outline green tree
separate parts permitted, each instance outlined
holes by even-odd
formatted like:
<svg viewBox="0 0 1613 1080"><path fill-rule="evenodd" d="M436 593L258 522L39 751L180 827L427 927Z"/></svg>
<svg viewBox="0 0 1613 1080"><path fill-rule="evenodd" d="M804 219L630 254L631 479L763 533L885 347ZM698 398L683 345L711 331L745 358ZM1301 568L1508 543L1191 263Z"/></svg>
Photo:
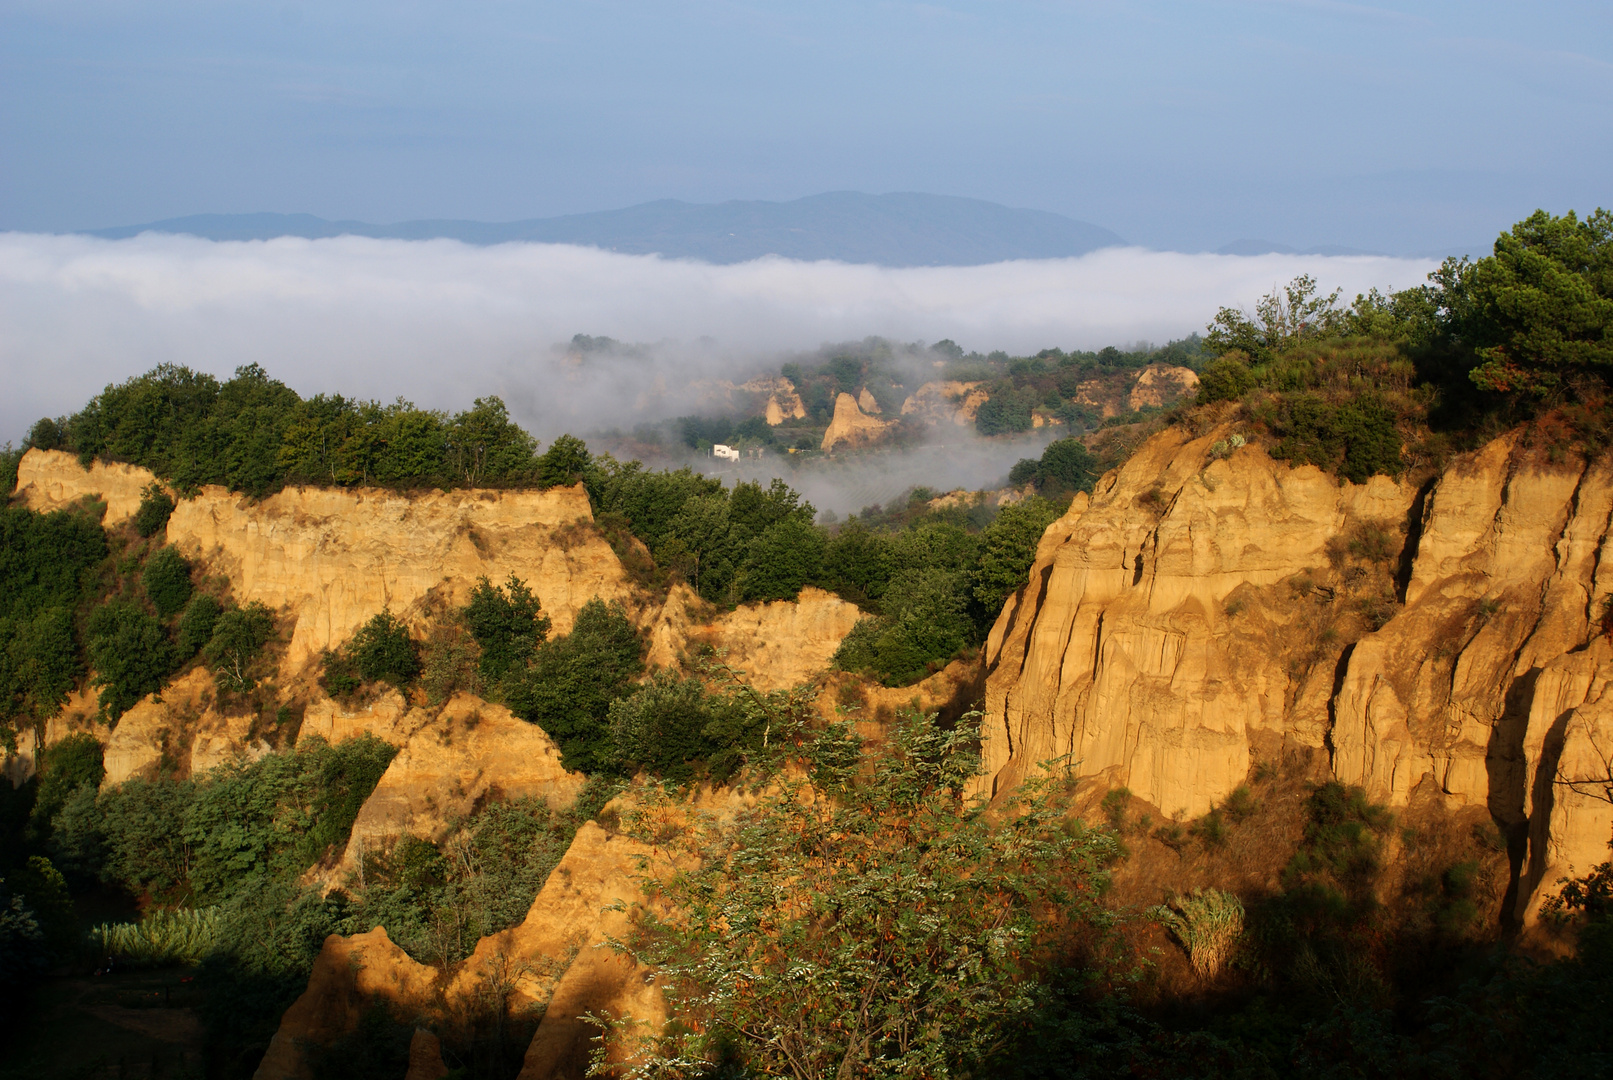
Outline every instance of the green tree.
<svg viewBox="0 0 1613 1080"><path fill-rule="evenodd" d="M100 687L99 702L101 708L113 722L143 697L158 690L175 665L176 655L159 621L131 599L114 599L92 612L87 625L87 651L96 686Z"/></svg>
<svg viewBox="0 0 1613 1080"><path fill-rule="evenodd" d="M363 624L355 633L345 651L360 678L372 682L384 680L401 689L418 674L420 667L418 651L406 625L389 611L382 611Z"/></svg>
<svg viewBox="0 0 1613 1080"><path fill-rule="evenodd" d="M37 836L47 836L53 822L74 793L81 787L87 787L93 791L99 787L105 774L101 744L91 734L75 731L49 747L41 755L38 786L30 819L31 831Z"/></svg>
<svg viewBox="0 0 1613 1080"><path fill-rule="evenodd" d="M165 528L176 506L174 499L158 484L154 482L146 487L142 493L142 498L133 519L133 525L138 535L143 538L149 538Z"/></svg>
<svg viewBox="0 0 1613 1080"><path fill-rule="evenodd" d="M475 399L472 409L455 415L447 425L446 440L449 467L457 481L472 487L490 481L508 482L529 477L535 468L536 441L510 419L505 404L499 397Z"/></svg>
<svg viewBox="0 0 1613 1080"><path fill-rule="evenodd" d="M1574 371L1613 371L1613 213L1600 209L1580 221L1572 211L1559 218L1540 210L1496 239L1493 255L1471 264L1447 264L1440 279L1446 293L1447 312L1456 317L1458 332L1476 347L1480 363L1469 376L1480 389L1502 392L1525 390L1543 394Z"/></svg>
<svg viewBox="0 0 1613 1080"><path fill-rule="evenodd" d="M860 605L877 607L878 600L883 595L891 572L888 552L889 542L883 534L871 530L854 517L828 541L825 547L822 573L826 586L852 602Z"/></svg>
<svg viewBox="0 0 1613 1080"><path fill-rule="evenodd" d="M1038 495L1004 508L982 534L978 561L970 577L970 591L987 625L997 617L1007 597L1026 584L1026 578L1042 536L1046 530L1060 515L1059 507Z"/></svg>
<svg viewBox="0 0 1613 1080"><path fill-rule="evenodd" d="M748 546L742 577L742 595L744 600L794 600L804 586L816 582L821 576L826 543L823 533L801 515L793 515L770 525L752 540Z"/></svg>
<svg viewBox="0 0 1613 1080"><path fill-rule="evenodd" d="M254 664L274 634L274 619L268 608L260 602L253 602L244 607L223 612L215 620L212 634L201 651L214 675L219 688L237 693L248 693L255 685Z"/></svg>
<svg viewBox="0 0 1613 1080"><path fill-rule="evenodd" d="M585 477L589 472L592 459L583 441L568 434L563 434L555 439L549 448L537 459L537 478L540 486L545 488L572 484Z"/></svg>
<svg viewBox="0 0 1613 1080"><path fill-rule="evenodd" d="M1341 290L1335 289L1331 294L1319 295L1316 281L1309 275L1301 275L1279 290L1275 289L1257 302L1253 317L1237 309L1222 307L1209 327L1204 340L1204 350L1217 357L1237 349L1257 363L1267 362L1302 339L1335 335L1343 328L1345 316L1337 306Z"/></svg>
<svg viewBox="0 0 1613 1080"><path fill-rule="evenodd" d="M177 638L177 645L181 659L189 659L204 647L211 639L223 608L216 598L206 593L195 593L186 606L179 623Z"/></svg>
<svg viewBox="0 0 1613 1080"><path fill-rule="evenodd" d="M487 686L496 687L513 671L524 670L538 648L547 638L551 622L542 612L539 601L522 580L512 574L505 586L494 586L484 575L472 591L463 613L466 624L481 650L479 669Z"/></svg>
<svg viewBox="0 0 1613 1080"><path fill-rule="evenodd" d="M644 644L620 603L607 605L596 597L580 609L571 633L539 647L532 666L506 684L506 701L513 712L543 729L560 747L566 768L593 773L611 769L617 757L609 739L608 707L643 670Z"/></svg>
<svg viewBox="0 0 1613 1080"><path fill-rule="evenodd" d="M190 598L192 587L189 564L173 546L164 546L149 557L142 572L141 581L145 592L161 618L168 619L182 610Z"/></svg>

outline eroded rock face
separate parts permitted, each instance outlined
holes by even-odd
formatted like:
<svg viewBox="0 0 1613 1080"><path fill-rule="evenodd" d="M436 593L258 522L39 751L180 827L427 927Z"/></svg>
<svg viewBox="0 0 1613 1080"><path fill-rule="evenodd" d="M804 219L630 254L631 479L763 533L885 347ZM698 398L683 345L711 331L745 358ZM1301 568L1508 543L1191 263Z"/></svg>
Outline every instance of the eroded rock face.
<svg viewBox="0 0 1613 1080"><path fill-rule="evenodd" d="M837 396L834 417L822 440L821 449L827 452L837 447L852 448L874 444L883 437L887 423L866 415L860 407L857 398L847 393L841 393Z"/></svg>
<svg viewBox="0 0 1613 1080"><path fill-rule="evenodd" d="M333 935L326 939L312 971L307 989L284 1015L253 1080L311 1080L312 1074L305 1052L306 1044L328 1045L354 1030L370 1004L379 1000L391 1006L396 1014L414 1017L440 1017L435 986L438 970L413 960L388 938L385 928L349 937Z"/></svg>
<svg viewBox="0 0 1613 1080"><path fill-rule="evenodd" d="M632 906L644 903L638 883L641 862L658 858L651 848L589 822L583 825L519 926L482 939L469 959L447 972L415 962L389 941L383 928L348 938L327 937L305 992L286 1014L256 1075L256 1080L290 1080L309 1077L306 1045L327 1045L353 1029L366 1009L379 1001L400 1020L445 1033L472 1024L491 1006L514 1018L546 1005L519 1076L533 1080L583 1080L597 1030L580 1018L588 1012L631 1013L658 1026L665 1021L666 1007L650 973L601 943L627 935ZM418 1046L422 1076L438 1075L436 1044L417 1037L411 1048L411 1072L414 1076Z"/></svg>
<svg viewBox="0 0 1613 1080"><path fill-rule="evenodd" d="M990 398L977 382L944 381L925 383L904 401L901 411L903 416L911 416L933 424L953 424L957 426L967 426L973 423L980 405Z"/></svg>
<svg viewBox="0 0 1613 1080"><path fill-rule="evenodd" d="M99 732L104 738L105 785L114 786L136 776L150 777L165 765L177 775L200 775L217 766L233 760L253 760L272 750L265 739L252 737L253 716L219 710L213 677L205 668L196 667L164 688L160 694L148 695L124 713L110 735Z"/></svg>
<svg viewBox="0 0 1613 1080"><path fill-rule="evenodd" d="M1613 650L1596 621L1613 586L1607 558L1613 520L1613 472L1606 463L1549 466L1502 438L1453 465L1422 489L1378 477L1362 487L1273 460L1253 445L1225 454L1227 428L1194 439L1176 429L1158 434L1045 533L1026 588L1009 600L988 641L986 748L989 790L1004 792L1041 761L1068 753L1080 773L1123 787L1171 815L1201 816L1243 783L1253 761L1305 749L1322 756L1336 777L1398 807L1421 785L1433 785L1450 806L1483 805L1513 836L1520 874L1516 914L1527 915L1537 884L1604 860L1613 812L1584 782L1607 773L1613 726L1604 698ZM1351 551L1392 542L1373 570L1357 564ZM1382 596L1363 589L1379 575Z"/></svg>
<svg viewBox="0 0 1613 1080"><path fill-rule="evenodd" d="M357 816L333 881L360 868L364 852L382 849L405 833L433 841L443 840L455 822L485 803L531 797L541 799L557 810L571 806L587 777L564 769L558 748L539 727L516 718L505 707L488 703L471 694L455 694L436 716L414 728Z"/></svg>
<svg viewBox="0 0 1613 1080"><path fill-rule="evenodd" d="M685 654L704 645L713 649L719 661L743 672L746 681L764 691L784 689L806 682L826 669L840 644L862 615L856 606L831 593L811 587L802 590L797 600L744 604L730 612L714 612L685 585L675 585L649 630L648 664L653 667L676 667Z"/></svg>
<svg viewBox="0 0 1613 1080"><path fill-rule="evenodd" d="M500 583L513 573L525 580L540 600L556 634L568 632L577 611L591 598L622 599L629 592L619 561L594 528L586 492L580 486L539 491L466 490L400 493L374 489L289 488L257 502L213 486L179 503L167 526L166 541L230 579L237 602L258 601L291 617L292 631L282 670L283 679L301 671L325 649L341 644L362 624L385 607L407 620L430 598L461 605L481 575ZM122 521L138 504L138 491L154 478L146 470L97 464L85 471L69 453L29 450L19 468L18 495L33 509L50 510L95 493L108 498L108 523Z"/></svg>
<svg viewBox="0 0 1613 1080"><path fill-rule="evenodd" d="M1130 391L1127 402L1132 412L1148 407L1159 408L1171 406L1186 398L1196 394L1199 380L1197 374L1188 368L1161 364L1150 364L1141 369Z"/></svg>

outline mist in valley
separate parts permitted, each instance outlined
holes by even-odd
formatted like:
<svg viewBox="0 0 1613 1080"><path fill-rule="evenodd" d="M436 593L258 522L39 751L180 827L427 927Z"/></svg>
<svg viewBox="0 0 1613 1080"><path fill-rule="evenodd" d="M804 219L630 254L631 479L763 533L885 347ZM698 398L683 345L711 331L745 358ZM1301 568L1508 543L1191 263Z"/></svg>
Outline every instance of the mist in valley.
<svg viewBox="0 0 1613 1080"><path fill-rule="evenodd" d="M962 426L904 450L800 462L776 453L727 467L678 445L668 423L686 415L740 415L749 407L735 388L793 362L822 362L838 343L878 336L894 343L886 367L909 393L944 372L927 345L948 338L968 352L1029 354L1043 348L1092 349L1144 340L1162 342L1201 330L1220 305L1244 306L1302 272L1345 294L1415 285L1434 267L1430 261L1373 257L1188 255L1123 247L1071 258L964 267L895 268L770 258L724 266L568 246L516 243L479 248L448 240L296 239L228 243L152 233L125 240L12 233L0 235L0 362L9 390L0 403L0 439L19 440L36 418L72 413L102 387L170 362L226 377L238 366L255 363L302 394L333 393L455 411L490 393L503 397L513 416L545 444L564 431L609 444L659 426L665 464L690 463L725 478L785 478L821 510L843 515L918 485L938 489L994 487L1018 458L1036 455L1053 432L1043 429L1016 440L980 440Z"/></svg>

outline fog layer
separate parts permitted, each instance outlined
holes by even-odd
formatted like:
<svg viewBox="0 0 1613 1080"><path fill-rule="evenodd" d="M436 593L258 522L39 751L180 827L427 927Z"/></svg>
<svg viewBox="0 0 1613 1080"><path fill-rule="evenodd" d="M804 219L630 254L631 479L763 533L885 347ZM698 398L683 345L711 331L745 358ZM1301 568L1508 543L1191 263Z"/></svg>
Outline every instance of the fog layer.
<svg viewBox="0 0 1613 1080"><path fill-rule="evenodd" d="M560 245L512 244L478 248L451 241L398 241L355 238L221 242L149 234L126 240L0 233L0 441L19 438L35 418L74 411L103 386L169 361L227 376L237 366L255 362L305 395L325 391L458 410L480 395L501 393L518 419L542 439L681 414L699 405L690 384L776 372L781 354L870 335L925 343L948 337L970 350L1027 353L1044 347L1093 348L1145 339L1161 342L1202 329L1220 305L1247 306L1276 285L1306 271L1346 294L1418 284L1434 265L1427 261L1361 257L1195 255L1113 248L1077 258L949 268L889 268L773 258L722 266ZM647 345L645 349L578 360L557 347L579 332Z"/></svg>

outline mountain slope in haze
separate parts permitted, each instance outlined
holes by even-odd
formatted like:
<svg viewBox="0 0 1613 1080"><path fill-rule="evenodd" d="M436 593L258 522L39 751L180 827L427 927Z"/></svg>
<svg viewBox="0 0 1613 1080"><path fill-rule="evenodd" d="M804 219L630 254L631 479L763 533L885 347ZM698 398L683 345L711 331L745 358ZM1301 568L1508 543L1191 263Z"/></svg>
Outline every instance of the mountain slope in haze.
<svg viewBox="0 0 1613 1080"><path fill-rule="evenodd" d="M347 235L397 239L449 238L480 245L517 241L577 244L621 252L732 263L773 255L805 260L829 260L897 266L977 265L1016 259L1068 257L1126 243L1120 236L1102 227L1044 211L1012 208L976 199L915 193L868 194L838 191L785 202L742 201L703 205L665 199L623 209L504 223L428 219L380 226L356 221L330 221L306 214L250 214L196 215L139 225L90 231L91 235L120 240L146 231L185 234L216 240L258 240L286 236L320 238Z"/></svg>

